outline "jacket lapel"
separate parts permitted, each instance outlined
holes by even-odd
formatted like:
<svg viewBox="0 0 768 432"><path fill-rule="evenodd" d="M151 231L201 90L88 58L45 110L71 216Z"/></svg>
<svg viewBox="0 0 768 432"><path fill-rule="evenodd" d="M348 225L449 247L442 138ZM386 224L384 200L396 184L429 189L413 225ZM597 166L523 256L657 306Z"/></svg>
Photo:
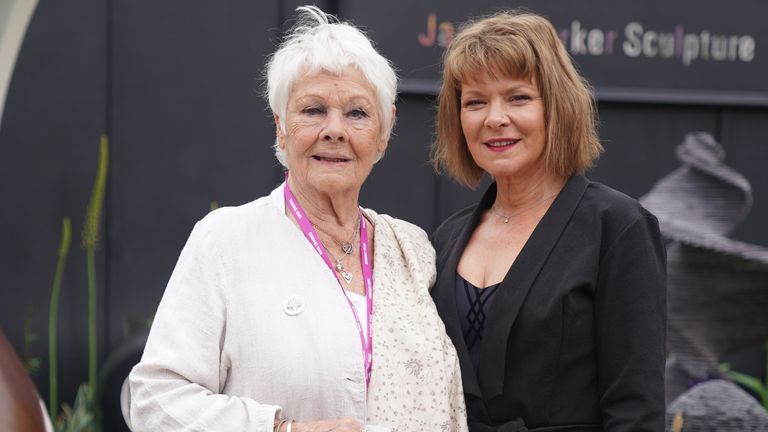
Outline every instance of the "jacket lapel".
<svg viewBox="0 0 768 432"><path fill-rule="evenodd" d="M480 388L476 374L472 372L475 368L472 362L464 339L456 302L455 286L457 266L463 252L482 215L483 211L493 203L496 193L496 185L494 182L485 193L465 224L444 242L453 246L446 252L437 257L437 267L439 271L437 283L433 289L432 295L446 327L446 332L452 340L456 349L462 371L462 380L464 392L482 399Z"/></svg>
<svg viewBox="0 0 768 432"><path fill-rule="evenodd" d="M551 251L557 242L581 199L589 182L584 176L574 176L569 180L535 229L502 282L487 317L480 349L479 382L485 401L489 400L502 393L506 362L507 343L509 334L527 295ZM455 271L458 259L449 267ZM466 244L466 239L460 246L462 252ZM467 370L463 362L461 370ZM454 301L453 310L457 309ZM477 219L470 232L474 229Z"/></svg>

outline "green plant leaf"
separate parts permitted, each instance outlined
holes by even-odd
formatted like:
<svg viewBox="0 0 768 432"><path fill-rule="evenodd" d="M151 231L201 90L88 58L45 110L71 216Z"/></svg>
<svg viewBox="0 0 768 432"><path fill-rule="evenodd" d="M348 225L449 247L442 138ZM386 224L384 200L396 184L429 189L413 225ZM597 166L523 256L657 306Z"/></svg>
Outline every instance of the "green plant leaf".
<svg viewBox="0 0 768 432"><path fill-rule="evenodd" d="M761 394L765 391L765 386L759 379L746 374L745 374L731 370L732 371L727 372L726 376L735 382L754 392L754 393Z"/></svg>
<svg viewBox="0 0 768 432"><path fill-rule="evenodd" d="M41 357L33 357L25 360L23 366L26 372L31 375L35 374L40 368L41 364Z"/></svg>
<svg viewBox="0 0 768 432"><path fill-rule="evenodd" d="M106 135L102 135L100 140L99 151L99 160L97 172L87 210L82 237L82 245L87 250L94 250L98 248L99 242L100 221L106 185L109 159L109 150L108 139Z"/></svg>
<svg viewBox="0 0 768 432"><path fill-rule="evenodd" d="M48 330L49 379L49 413L52 419L55 415L58 409L58 365L57 342L57 326L59 301L63 275L70 249L71 237L71 221L69 217L64 217L62 221L62 229L57 261L51 291L51 295L49 305Z"/></svg>
<svg viewBox="0 0 768 432"><path fill-rule="evenodd" d="M91 196L88 206L82 236L82 244L86 252L86 262L88 289L88 305L87 309L88 321L88 378L90 397L94 399L97 386L98 357L97 344L97 318L96 314L97 298L96 273L95 255L99 245L100 222L104 199L108 171L109 157L109 143L107 135L102 135L99 144L99 162Z"/></svg>
<svg viewBox="0 0 768 432"><path fill-rule="evenodd" d="M78 390L73 408L67 404L63 404L61 413L56 422L56 428L57 432L93 432L95 427L95 422L94 405L89 395L90 392L87 384L81 384Z"/></svg>
<svg viewBox="0 0 768 432"><path fill-rule="evenodd" d="M758 396L764 408L768 411L768 375L765 383L758 378L742 373L735 371L729 363L721 363L719 366L720 371L728 378L734 382L750 391ZM768 354L768 343L766 343L766 351ZM766 372L768 372L768 363L766 366Z"/></svg>
<svg viewBox="0 0 768 432"><path fill-rule="evenodd" d="M32 320L35 308L33 305L28 305L25 313L23 331L23 356L22 363L25 370L29 375L35 374L39 369L41 362L40 358L31 354L33 343L39 339L38 334L32 329Z"/></svg>

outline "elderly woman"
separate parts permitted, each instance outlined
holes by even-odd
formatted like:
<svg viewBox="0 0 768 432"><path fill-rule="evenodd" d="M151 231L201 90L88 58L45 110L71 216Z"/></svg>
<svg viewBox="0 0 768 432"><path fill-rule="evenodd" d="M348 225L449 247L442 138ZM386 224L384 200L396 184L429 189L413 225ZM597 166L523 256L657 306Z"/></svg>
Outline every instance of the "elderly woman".
<svg viewBox="0 0 768 432"><path fill-rule="evenodd" d="M439 276L432 294L460 358L470 431L660 432L664 430L665 295L665 254L656 219L633 199L582 176L602 150L596 134L594 105L588 86L574 68L552 25L545 18L530 13L504 12L469 24L456 37L445 54L434 151L436 165L469 187L476 187L485 172L495 180L477 205L458 212L443 223L434 234Z"/></svg>
<svg viewBox="0 0 768 432"><path fill-rule="evenodd" d="M276 157L289 169L285 182L267 196L242 206L215 210L195 226L173 273L159 307L142 360L129 375L132 398L130 421L134 431L163 431L167 430L291 432L320 431L466 431L466 424L457 356L427 291L435 280L434 253L425 233L416 226L357 206L360 191L375 162L384 154L394 121L396 80L393 69L357 28L336 21L315 7L301 7L299 21L267 65L268 96L277 129Z"/></svg>

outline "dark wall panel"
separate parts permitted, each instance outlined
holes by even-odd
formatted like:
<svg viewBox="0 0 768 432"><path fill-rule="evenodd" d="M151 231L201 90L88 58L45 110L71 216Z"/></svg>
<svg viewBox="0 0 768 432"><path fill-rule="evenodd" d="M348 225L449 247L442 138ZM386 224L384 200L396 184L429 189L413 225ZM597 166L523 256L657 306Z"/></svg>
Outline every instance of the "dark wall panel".
<svg viewBox="0 0 768 432"><path fill-rule="evenodd" d="M268 193L277 182L278 170L271 148L275 133L272 119L261 96L261 77L265 56L273 50L273 42L278 35L279 3L243 1L225 3L177 0L157 2L116 1L113 8L112 95L113 103L112 124L115 159L111 192L110 309L112 313L111 344L115 345L124 337L125 329L143 325L153 315L179 253L194 223L206 214L212 201L225 205L237 205Z"/></svg>
<svg viewBox="0 0 768 432"><path fill-rule="evenodd" d="M434 227L436 228L447 218L457 211L476 204L492 181L489 175L485 175L476 189L473 190L459 184L450 178L447 174L443 174L439 180L439 186L438 193L439 197L438 206L438 212L439 216Z"/></svg>
<svg viewBox="0 0 768 432"><path fill-rule="evenodd" d="M705 131L715 134L717 127L717 116L718 112L716 108L664 105L645 105L611 104L604 103L599 105L600 127L600 135L605 151L595 166L588 174L591 179L602 182L636 198L646 194L657 180L679 166L675 153L675 147L680 143L687 132L696 131Z"/></svg>
<svg viewBox="0 0 768 432"><path fill-rule="evenodd" d="M29 346L29 355L42 357L42 369L32 377L45 398L48 392L47 333L48 306L63 216L72 217L73 233L69 262L63 282L59 310L59 352L60 396L64 401L73 399L77 384L84 379L87 358L85 254L80 247L80 234L97 164L99 137L105 130L106 85L105 4L101 2L74 0L66 2L40 2L30 24L13 76L0 131L0 269L0 325L18 352L23 351L23 324L27 308L32 307L30 327L40 338ZM103 263L99 255L99 304L104 302Z"/></svg>
<svg viewBox="0 0 768 432"><path fill-rule="evenodd" d="M726 149L726 163L744 175L751 184L753 191L754 204L750 213L747 218L737 229L733 236L740 240L768 247L768 169L768 138L768 109L734 109L723 110L722 141Z"/></svg>

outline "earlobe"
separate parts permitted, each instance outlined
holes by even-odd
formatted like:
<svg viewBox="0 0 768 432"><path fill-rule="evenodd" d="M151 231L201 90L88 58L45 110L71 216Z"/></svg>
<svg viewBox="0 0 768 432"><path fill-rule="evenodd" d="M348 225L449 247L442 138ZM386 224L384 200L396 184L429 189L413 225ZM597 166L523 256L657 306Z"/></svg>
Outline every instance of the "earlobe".
<svg viewBox="0 0 768 432"><path fill-rule="evenodd" d="M386 150L388 146L389 137L385 137L387 138L382 138L382 139L378 148L378 153L382 155L383 155Z"/></svg>
<svg viewBox="0 0 768 432"><path fill-rule="evenodd" d="M396 119L396 107L393 103L392 108L392 113L389 127L386 134L382 137L379 148L379 152L382 156L387 148L389 139L391 138L391 131L393 130Z"/></svg>
<svg viewBox="0 0 768 432"><path fill-rule="evenodd" d="M280 122L280 118L278 114L273 114L276 130L276 135L278 144L281 149L284 149L284 138L283 133Z"/></svg>

